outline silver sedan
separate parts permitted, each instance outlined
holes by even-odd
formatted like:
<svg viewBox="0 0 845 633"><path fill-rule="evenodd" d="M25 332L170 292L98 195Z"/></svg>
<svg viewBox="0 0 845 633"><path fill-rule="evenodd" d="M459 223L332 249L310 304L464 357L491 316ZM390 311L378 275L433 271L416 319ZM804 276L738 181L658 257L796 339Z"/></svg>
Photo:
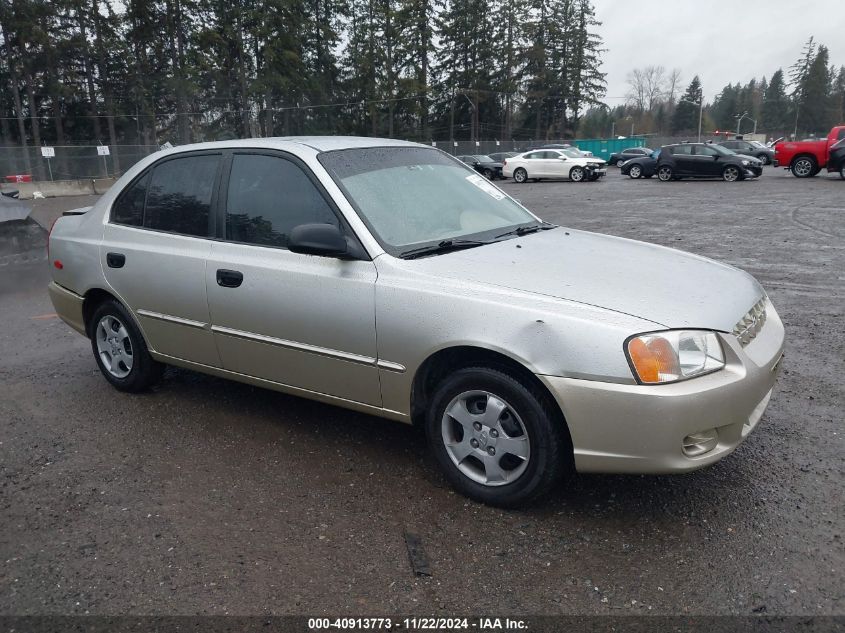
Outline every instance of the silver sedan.
<svg viewBox="0 0 845 633"><path fill-rule="evenodd" d="M440 150L410 143L379 139L312 137L232 141L185 146L155 154L132 167L94 207L72 212L54 225L49 242L52 302L62 319L89 339L102 375L119 390L135 392L150 388L166 363L423 426L434 454L454 487L474 499L506 506L524 503L561 484L570 472L677 473L704 467L730 454L758 424L771 395L784 347L784 327L762 287L748 273L672 249L546 224L483 177Z"/></svg>

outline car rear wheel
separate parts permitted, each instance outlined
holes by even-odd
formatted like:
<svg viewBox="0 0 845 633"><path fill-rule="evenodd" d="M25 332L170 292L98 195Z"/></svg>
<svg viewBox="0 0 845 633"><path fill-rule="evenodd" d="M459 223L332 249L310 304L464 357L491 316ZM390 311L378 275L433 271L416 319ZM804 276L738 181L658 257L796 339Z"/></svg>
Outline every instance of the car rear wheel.
<svg viewBox="0 0 845 633"><path fill-rule="evenodd" d="M583 181L585 176L585 172L583 168L578 166L576 166L571 169L569 176L570 180L574 182L579 182Z"/></svg>
<svg viewBox="0 0 845 633"><path fill-rule="evenodd" d="M642 174L642 168L638 165L634 165L630 167L628 176L633 179L637 179L641 178Z"/></svg>
<svg viewBox="0 0 845 633"><path fill-rule="evenodd" d="M724 181L729 182L734 182L740 179L741 175L740 171L737 167L732 165L727 165L724 169L722 173L722 177Z"/></svg>
<svg viewBox="0 0 845 633"><path fill-rule="evenodd" d="M792 162L791 169L793 175L799 178L806 178L815 175L814 171L816 167L814 160L808 157L801 157Z"/></svg>
<svg viewBox="0 0 845 633"><path fill-rule="evenodd" d="M517 168L513 174L514 181L521 184L527 182L528 179L526 170L522 168Z"/></svg>
<svg viewBox="0 0 845 633"><path fill-rule="evenodd" d="M658 170L657 175L660 181L665 182L672 180L673 176L673 171L671 167L667 165L663 165Z"/></svg>
<svg viewBox="0 0 845 633"><path fill-rule="evenodd" d="M126 308L114 300L106 300L96 309L90 321L89 331L94 355L99 368L106 379L120 391L137 392L146 390L160 379L163 372L164 366L153 359L140 332Z"/></svg>
<svg viewBox="0 0 845 633"><path fill-rule="evenodd" d="M426 428L428 440L438 462L451 484L464 495L482 502L507 507L520 505L547 492L561 479L572 459L571 446L565 429L559 421L546 397L535 387L496 369L485 367L474 367L459 370L443 380L437 389L428 413Z"/></svg>

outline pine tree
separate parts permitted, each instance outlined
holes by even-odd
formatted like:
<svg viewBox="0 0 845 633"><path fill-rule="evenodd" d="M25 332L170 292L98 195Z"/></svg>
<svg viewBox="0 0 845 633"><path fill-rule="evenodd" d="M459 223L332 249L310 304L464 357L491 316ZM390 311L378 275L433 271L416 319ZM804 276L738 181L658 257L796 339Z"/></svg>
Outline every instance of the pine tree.
<svg viewBox="0 0 845 633"><path fill-rule="evenodd" d="M672 131L674 135L683 132L690 132L697 129L698 124L699 108L694 104L700 104L703 99L703 93L701 83L698 75L695 75L676 107L672 121Z"/></svg>
<svg viewBox="0 0 845 633"><path fill-rule="evenodd" d="M761 127L772 136L779 136L785 133L789 126L789 104L787 96L783 70L779 68L772 76L764 95L761 117Z"/></svg>

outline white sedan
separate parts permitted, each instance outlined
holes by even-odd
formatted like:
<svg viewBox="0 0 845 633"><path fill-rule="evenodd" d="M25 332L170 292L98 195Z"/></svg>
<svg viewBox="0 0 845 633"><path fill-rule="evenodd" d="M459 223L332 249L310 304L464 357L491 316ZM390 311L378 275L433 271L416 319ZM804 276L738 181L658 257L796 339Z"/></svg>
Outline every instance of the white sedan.
<svg viewBox="0 0 845 633"><path fill-rule="evenodd" d="M503 170L503 177L512 178L519 183L524 183L531 179L537 180L544 179L567 179L577 182L588 180L594 181L604 176L607 170L605 161L594 157L588 157L575 148L545 149L529 151L512 158L505 159Z"/></svg>

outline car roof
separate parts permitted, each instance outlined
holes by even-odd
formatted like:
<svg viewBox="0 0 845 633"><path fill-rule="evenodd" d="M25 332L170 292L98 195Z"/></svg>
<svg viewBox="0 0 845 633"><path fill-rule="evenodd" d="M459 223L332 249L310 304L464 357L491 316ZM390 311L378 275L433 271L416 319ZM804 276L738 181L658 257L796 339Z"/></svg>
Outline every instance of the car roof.
<svg viewBox="0 0 845 633"><path fill-rule="evenodd" d="M262 148L272 149L289 148L292 143L308 147L319 152L345 149L379 147L424 147L429 148L429 146L401 140L370 137L340 136L289 136L281 137L255 138L210 142L179 146L173 149L184 151L204 149L219 149L235 147Z"/></svg>

